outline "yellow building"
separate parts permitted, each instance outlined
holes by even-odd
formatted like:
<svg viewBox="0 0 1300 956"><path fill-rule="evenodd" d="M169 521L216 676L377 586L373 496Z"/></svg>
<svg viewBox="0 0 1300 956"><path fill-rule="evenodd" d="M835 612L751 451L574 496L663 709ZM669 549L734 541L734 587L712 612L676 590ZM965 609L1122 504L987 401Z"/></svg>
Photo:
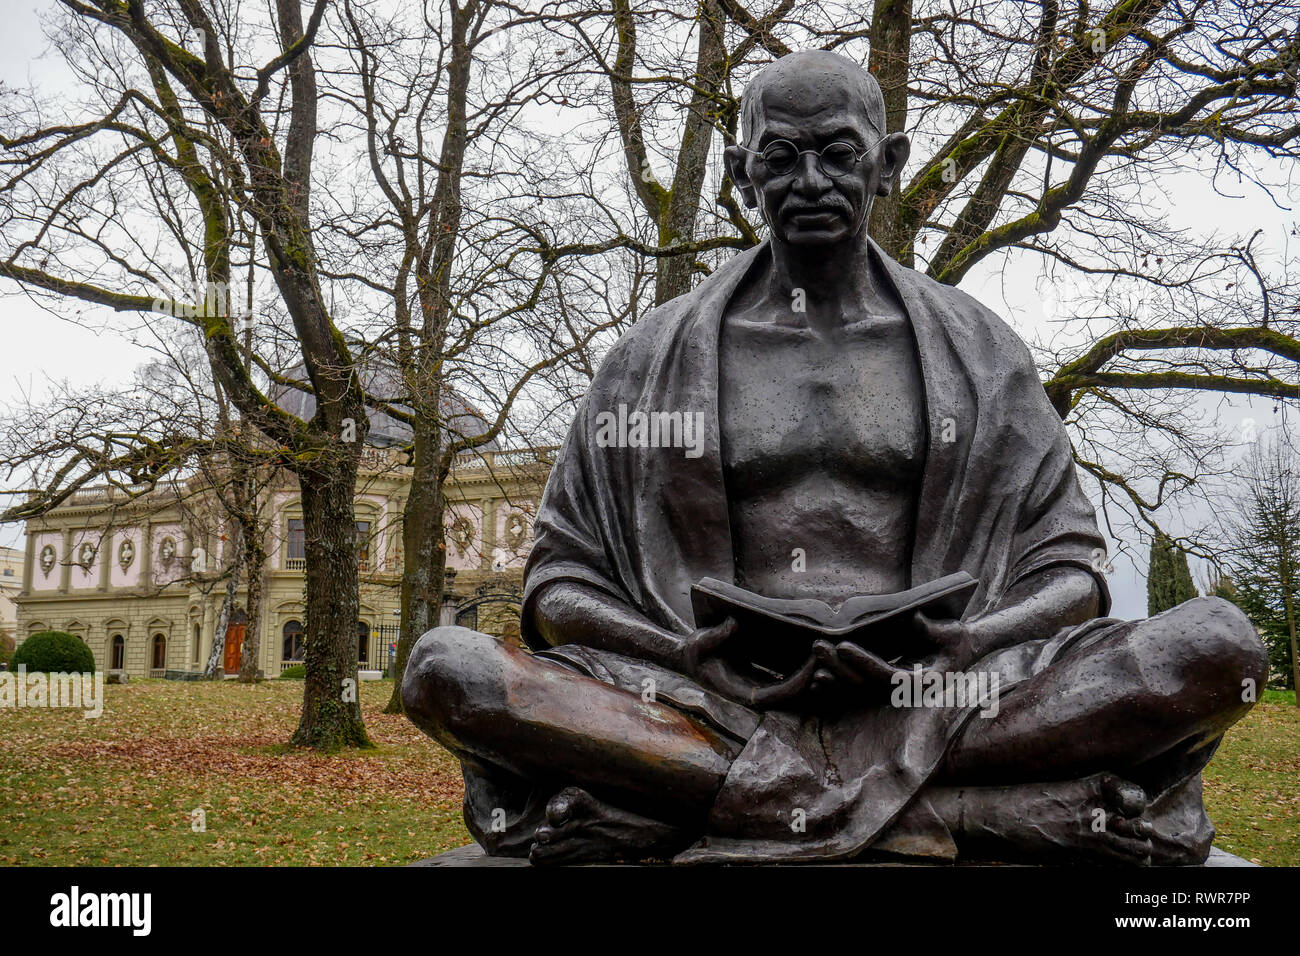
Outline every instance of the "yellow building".
<svg viewBox="0 0 1300 956"><path fill-rule="evenodd" d="M81 490L48 515L26 523L26 547L9 578L16 578L16 638L19 643L38 630L55 629L77 634L93 649L98 667L135 676L184 677L201 673L210 653L226 587L219 570L228 564L225 527L200 479L194 478L135 498L115 486ZM517 634L523 563L532 542L533 517L552 459L553 449L518 452L487 451L461 456L449 479L447 524L448 586L442 618L511 638ZM410 474L396 448L366 447L356 497L361 612L358 624L358 663L364 671L385 671L397 638L402 557L400 522ZM288 474L268 491L267 568L260 628L259 669L270 678L303 657L304 538L296 480ZM247 590L240 586L237 611L227 629L226 671L237 672L246 619L241 609Z"/></svg>
<svg viewBox="0 0 1300 956"><path fill-rule="evenodd" d="M16 599L23 588L25 563L23 551L15 548L0 546L0 634L16 638L17 610Z"/></svg>

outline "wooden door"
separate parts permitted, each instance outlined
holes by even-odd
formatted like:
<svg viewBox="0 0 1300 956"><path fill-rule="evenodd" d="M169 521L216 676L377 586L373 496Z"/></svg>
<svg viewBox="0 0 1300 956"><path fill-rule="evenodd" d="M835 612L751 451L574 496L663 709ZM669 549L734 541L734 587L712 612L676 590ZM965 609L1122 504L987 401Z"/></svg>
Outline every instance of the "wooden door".
<svg viewBox="0 0 1300 956"><path fill-rule="evenodd" d="M246 624L230 624L227 630L224 651L224 669L226 674L237 674L240 668L242 652L242 646L246 632Z"/></svg>

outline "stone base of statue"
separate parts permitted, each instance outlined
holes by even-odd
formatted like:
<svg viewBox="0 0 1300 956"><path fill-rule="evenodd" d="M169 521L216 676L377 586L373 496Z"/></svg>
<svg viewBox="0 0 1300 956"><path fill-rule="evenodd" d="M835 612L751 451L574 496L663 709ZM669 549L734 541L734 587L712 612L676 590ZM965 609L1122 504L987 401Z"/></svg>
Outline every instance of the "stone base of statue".
<svg viewBox="0 0 1300 956"><path fill-rule="evenodd" d="M526 859L510 857L488 857L477 844L470 844L443 853L435 857L412 864L418 867L526 867L530 865ZM1214 846L1202 867L1253 867L1258 865ZM946 864L911 863L899 860L887 862L883 861L811 864L818 866L870 867L877 866L933 866ZM990 866L1013 865L983 861L956 864L960 866Z"/></svg>

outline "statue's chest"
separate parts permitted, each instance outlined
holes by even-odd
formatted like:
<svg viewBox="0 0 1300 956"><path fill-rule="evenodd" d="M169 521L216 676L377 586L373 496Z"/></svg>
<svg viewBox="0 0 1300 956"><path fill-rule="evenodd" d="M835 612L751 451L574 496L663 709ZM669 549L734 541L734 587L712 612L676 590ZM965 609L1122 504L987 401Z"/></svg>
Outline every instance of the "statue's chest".
<svg viewBox="0 0 1300 956"><path fill-rule="evenodd" d="M779 329L748 323L725 323L720 346L720 417L725 463L733 472L778 467L821 467L833 472L842 471L893 482L917 475L925 459L924 388L914 343L905 319L857 324L830 337L814 335L807 330Z"/></svg>

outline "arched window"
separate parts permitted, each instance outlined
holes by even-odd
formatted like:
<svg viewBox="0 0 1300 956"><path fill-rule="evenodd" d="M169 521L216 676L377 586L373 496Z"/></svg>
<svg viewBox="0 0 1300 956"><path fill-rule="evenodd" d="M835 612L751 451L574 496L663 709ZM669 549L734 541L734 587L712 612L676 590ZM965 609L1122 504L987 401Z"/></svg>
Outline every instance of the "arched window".
<svg viewBox="0 0 1300 956"><path fill-rule="evenodd" d="M305 644L305 636L302 622L295 620L290 620L285 623L282 630L283 638L283 648L282 659L294 661L302 660Z"/></svg>
<svg viewBox="0 0 1300 956"><path fill-rule="evenodd" d="M455 625L475 630L478 628L478 604L458 611L455 620Z"/></svg>
<svg viewBox="0 0 1300 956"><path fill-rule="evenodd" d="M200 661L202 631L201 624L195 623L193 626L192 662L197 665Z"/></svg>
<svg viewBox="0 0 1300 956"><path fill-rule="evenodd" d="M163 633L158 633L153 636L152 647L152 664L151 666L153 670L164 670L166 666L166 637Z"/></svg>
<svg viewBox="0 0 1300 956"><path fill-rule="evenodd" d="M370 557L371 521L360 520L355 522L356 550L359 570L369 570Z"/></svg>
<svg viewBox="0 0 1300 956"><path fill-rule="evenodd" d="M371 631L370 626L364 621L357 621L358 654L357 659L358 663L367 663Z"/></svg>
<svg viewBox="0 0 1300 956"><path fill-rule="evenodd" d="M302 570L305 566L305 525L302 518L289 518L287 522L286 568L290 570Z"/></svg>
<svg viewBox="0 0 1300 956"><path fill-rule="evenodd" d="M110 670L120 670L124 669L125 641L123 635L119 634L114 634L111 640L110 661Z"/></svg>

